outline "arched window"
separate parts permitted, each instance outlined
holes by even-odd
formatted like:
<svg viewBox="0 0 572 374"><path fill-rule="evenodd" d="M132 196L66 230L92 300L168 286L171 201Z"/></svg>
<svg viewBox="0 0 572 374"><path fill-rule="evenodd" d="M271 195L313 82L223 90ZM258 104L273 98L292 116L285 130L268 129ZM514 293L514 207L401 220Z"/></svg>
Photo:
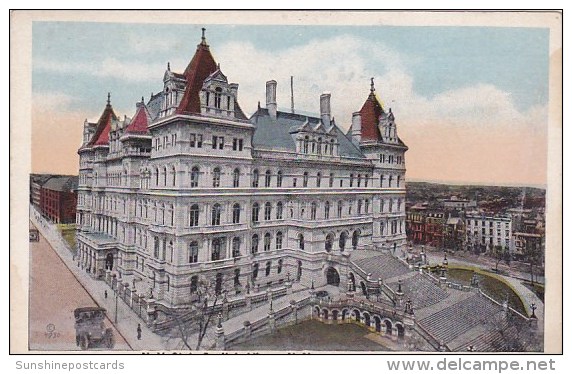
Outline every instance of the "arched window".
<svg viewBox="0 0 572 374"><path fill-rule="evenodd" d="M385 209L385 201L384 199L380 199L380 212L383 213Z"/></svg>
<svg viewBox="0 0 572 374"><path fill-rule="evenodd" d="M196 293L198 289L198 276L196 275L191 277L190 291L192 295L193 294Z"/></svg>
<svg viewBox="0 0 572 374"><path fill-rule="evenodd" d="M308 152L309 137L307 136L304 137L303 148L303 153L307 154Z"/></svg>
<svg viewBox="0 0 572 374"><path fill-rule="evenodd" d="M156 178L155 183L156 186L159 186L159 175L160 173L158 168L156 168L155 171L156 175L155 173ZM96 173L96 177L97 179L97 175Z"/></svg>
<svg viewBox="0 0 572 374"><path fill-rule="evenodd" d="M311 220L316 220L317 206L316 202L312 202L311 205Z"/></svg>
<svg viewBox="0 0 572 374"><path fill-rule="evenodd" d="M270 233L265 233L264 238L264 251L268 251L270 250L271 242L271 237Z"/></svg>
<svg viewBox="0 0 572 374"><path fill-rule="evenodd" d="M277 174L277 187L282 187L282 183L283 175L282 171L278 171Z"/></svg>
<svg viewBox="0 0 572 374"><path fill-rule="evenodd" d="M167 186L167 169L165 166L163 169L163 185L166 186Z"/></svg>
<svg viewBox="0 0 572 374"><path fill-rule="evenodd" d="M213 206L212 210L211 225L216 226L220 225L221 207L218 203Z"/></svg>
<svg viewBox="0 0 572 374"><path fill-rule="evenodd" d="M277 250L282 249L283 234L279 230L276 235L276 248Z"/></svg>
<svg viewBox="0 0 572 374"><path fill-rule="evenodd" d="M299 248L300 250L304 250L305 243L303 234L299 234L298 237L298 242Z"/></svg>
<svg viewBox="0 0 572 374"><path fill-rule="evenodd" d="M338 215L338 218L341 218L342 217L343 209L343 201L339 200L341 201L338 201L337 211Z"/></svg>
<svg viewBox="0 0 572 374"><path fill-rule="evenodd" d="M393 210L393 199L389 199L388 208L389 208L389 212L392 212Z"/></svg>
<svg viewBox="0 0 572 374"><path fill-rule="evenodd" d="M350 187L353 187L354 174L350 174Z"/></svg>
<svg viewBox="0 0 572 374"><path fill-rule="evenodd" d="M257 188L259 185L259 171L256 169L255 169L252 174L252 187Z"/></svg>
<svg viewBox="0 0 572 374"><path fill-rule="evenodd" d="M334 146L335 142L334 139L331 139L330 144L330 152L329 150L330 155L333 155L334 150Z"/></svg>
<svg viewBox="0 0 572 374"><path fill-rule="evenodd" d="M232 254L233 258L239 257L240 255L240 238L238 237L234 237L232 240Z"/></svg>
<svg viewBox="0 0 572 374"><path fill-rule="evenodd" d="M212 244L211 259L212 261L216 261L221 259L222 243L222 239L218 238L216 238L212 240Z"/></svg>
<svg viewBox="0 0 572 374"><path fill-rule="evenodd" d="M339 241L339 245L340 251L344 251L347 239L347 234L346 232L342 232L340 235Z"/></svg>
<svg viewBox="0 0 572 374"><path fill-rule="evenodd" d="M266 202L265 204L264 211L264 220L267 221L271 219L271 213L272 207L270 202Z"/></svg>
<svg viewBox="0 0 572 374"><path fill-rule="evenodd" d="M391 174L388 179L388 187L390 187L391 189L392 185L392 181L393 177Z"/></svg>
<svg viewBox="0 0 572 374"><path fill-rule="evenodd" d="M271 271L271 263L269 260L267 263L266 261L265 274L267 276L269 276Z"/></svg>
<svg viewBox="0 0 572 374"><path fill-rule="evenodd" d="M259 265L260 264L256 263L253 265L252 278L254 280L258 277Z"/></svg>
<svg viewBox="0 0 572 374"><path fill-rule="evenodd" d="M365 202L365 213L368 214L369 212L369 205L370 203L368 199L366 199Z"/></svg>
<svg viewBox="0 0 572 374"><path fill-rule="evenodd" d="M324 207L324 217L325 219L329 219L330 213L330 202L328 201L326 201Z"/></svg>
<svg viewBox="0 0 572 374"><path fill-rule="evenodd" d="M192 241L189 245L189 263L197 263L198 261L198 242L196 241Z"/></svg>
<svg viewBox="0 0 572 374"><path fill-rule="evenodd" d="M362 200L360 199L359 198L358 203L357 212L359 216L362 212Z"/></svg>
<svg viewBox="0 0 572 374"><path fill-rule="evenodd" d="M396 187L398 187L399 189L400 185L401 177L402 176L398 175L396 181Z"/></svg>
<svg viewBox="0 0 572 374"><path fill-rule="evenodd" d="M334 173L330 173L329 178L329 187L331 188L333 187L334 179Z"/></svg>
<svg viewBox="0 0 572 374"><path fill-rule="evenodd" d="M317 174L316 181L316 185L318 188L321 187L321 174L319 171Z"/></svg>
<svg viewBox="0 0 572 374"><path fill-rule="evenodd" d="M303 187L308 187L308 172L304 172L303 177Z"/></svg>
<svg viewBox="0 0 572 374"><path fill-rule="evenodd" d="M252 237L251 249L251 253L254 254L258 252L258 248L259 238L257 234L254 234Z"/></svg>
<svg viewBox="0 0 572 374"><path fill-rule="evenodd" d="M355 230L353 233L352 238L352 246L354 250L357 249L359 238L360 233L359 230Z"/></svg>
<svg viewBox="0 0 572 374"><path fill-rule="evenodd" d="M199 222L199 208L198 204L193 204L190 208L190 225L191 227L195 227L198 226Z"/></svg>
<svg viewBox="0 0 572 374"><path fill-rule="evenodd" d="M312 145L312 149L311 152L313 155L316 151L316 144L315 140L313 140L311 141Z"/></svg>
<svg viewBox="0 0 572 374"><path fill-rule="evenodd" d="M283 218L283 204L282 202L278 202L277 204L276 213L276 219L278 220L282 220Z"/></svg>
<svg viewBox="0 0 572 374"><path fill-rule="evenodd" d="M213 171L213 182L212 184L214 188L220 187L220 185L221 171L219 167L215 167Z"/></svg>
<svg viewBox="0 0 572 374"><path fill-rule="evenodd" d="M325 242L325 249L327 252L331 252L333 245L334 238L334 234L332 233L328 233L330 234L327 234Z"/></svg>
<svg viewBox="0 0 572 374"><path fill-rule="evenodd" d="M240 171L237 167L233 172L233 187L235 188L239 187L240 181Z"/></svg>
<svg viewBox="0 0 572 374"><path fill-rule="evenodd" d="M297 265L297 280L299 281L301 278L303 270L302 269L302 261L298 260Z"/></svg>
<svg viewBox="0 0 572 374"><path fill-rule="evenodd" d="M369 175L366 174L364 177L364 186L367 188L368 187Z"/></svg>
<svg viewBox="0 0 572 374"><path fill-rule="evenodd" d="M322 138L320 138L322 137L318 138L317 149L317 153L320 154L322 153Z"/></svg>
<svg viewBox="0 0 572 374"><path fill-rule="evenodd" d="M172 168L172 186L174 187L176 184L176 170L174 166Z"/></svg>
<svg viewBox="0 0 572 374"><path fill-rule="evenodd" d="M383 188L383 187L385 176L382 174L380 177L380 187Z"/></svg>
<svg viewBox="0 0 572 374"><path fill-rule="evenodd" d="M271 183L271 171L269 170L268 169L265 173L265 187L270 187Z"/></svg>
<svg viewBox="0 0 572 374"><path fill-rule="evenodd" d="M237 203L236 202L233 206L233 224L241 223L240 222L240 214L241 208L239 204Z"/></svg>
<svg viewBox="0 0 572 374"><path fill-rule="evenodd" d="M280 259L278 261L277 273L280 274L282 271L283 261L284 260Z"/></svg>
<svg viewBox="0 0 572 374"><path fill-rule="evenodd" d="M258 203L256 201L252 206L252 215L251 219L253 223L259 222L259 212L260 208Z"/></svg>
<svg viewBox="0 0 572 374"><path fill-rule="evenodd" d="M194 166L191 171L191 174L190 179L191 179L190 183L190 187L194 188L199 186L199 168L195 166Z"/></svg>
<svg viewBox="0 0 572 374"><path fill-rule="evenodd" d="M362 180L361 174L358 174L357 179L357 187L361 187L361 178Z"/></svg>

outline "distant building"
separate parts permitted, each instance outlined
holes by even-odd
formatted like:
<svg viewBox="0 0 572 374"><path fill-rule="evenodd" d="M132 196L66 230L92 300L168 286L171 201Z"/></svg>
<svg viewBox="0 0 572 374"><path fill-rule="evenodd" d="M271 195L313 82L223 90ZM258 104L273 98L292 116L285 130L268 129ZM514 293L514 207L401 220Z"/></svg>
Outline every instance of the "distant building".
<svg viewBox="0 0 572 374"><path fill-rule="evenodd" d="M512 243L512 218L509 216L493 216L476 213L470 213L466 215L466 242L469 250L478 253L489 252L496 246L500 246L504 248L508 248L511 254L514 250Z"/></svg>
<svg viewBox="0 0 572 374"><path fill-rule="evenodd" d="M41 187L51 178L55 175L47 174L30 174L30 201L36 208L40 209L41 195Z"/></svg>
<svg viewBox="0 0 572 374"><path fill-rule="evenodd" d="M40 191L40 203L39 205L41 214L46 218L55 223L75 223L76 217L78 176L54 176L42 185Z"/></svg>
<svg viewBox="0 0 572 374"><path fill-rule="evenodd" d="M466 240L465 224L464 220L460 217L453 217L449 216L449 217L446 221L444 228L445 228L443 240L443 244L444 248L454 250L456 251L465 249L465 238Z"/></svg>
<svg viewBox="0 0 572 374"><path fill-rule="evenodd" d="M444 240L445 226L446 220L444 212L430 209L422 205L417 205L410 208L406 215L406 231L408 240L414 244L423 244L439 248L443 248Z"/></svg>
<svg viewBox="0 0 572 374"><path fill-rule="evenodd" d="M447 210L451 209L458 210L471 210L477 207L477 203L475 200L461 199L456 196L452 196L450 199L446 199L442 201L443 207Z"/></svg>

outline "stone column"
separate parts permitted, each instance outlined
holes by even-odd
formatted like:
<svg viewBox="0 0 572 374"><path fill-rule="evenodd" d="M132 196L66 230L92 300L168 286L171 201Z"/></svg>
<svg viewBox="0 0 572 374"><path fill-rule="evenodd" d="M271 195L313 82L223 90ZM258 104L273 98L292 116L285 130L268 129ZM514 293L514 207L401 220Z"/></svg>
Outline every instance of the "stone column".
<svg viewBox="0 0 572 374"><path fill-rule="evenodd" d="M222 315L220 314L219 313L217 326L215 332L216 336L215 349L221 351L225 350L225 339L224 330L222 324Z"/></svg>

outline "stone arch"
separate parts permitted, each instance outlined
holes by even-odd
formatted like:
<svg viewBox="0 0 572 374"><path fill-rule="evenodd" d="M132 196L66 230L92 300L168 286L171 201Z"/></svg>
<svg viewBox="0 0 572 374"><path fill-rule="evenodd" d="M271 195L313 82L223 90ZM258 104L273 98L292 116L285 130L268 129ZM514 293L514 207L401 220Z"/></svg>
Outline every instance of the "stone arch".
<svg viewBox="0 0 572 374"><path fill-rule="evenodd" d="M371 317L369 313L367 312L365 312L363 313L364 317L364 323L368 328L371 324Z"/></svg>
<svg viewBox="0 0 572 374"><path fill-rule="evenodd" d="M403 324L398 322L394 324L397 330L397 335L398 339L403 339L405 336L405 328Z"/></svg>
<svg viewBox="0 0 572 374"><path fill-rule="evenodd" d="M316 306L314 307L314 311L318 317L320 317L320 313L321 311L320 307Z"/></svg>
<svg viewBox="0 0 572 374"><path fill-rule="evenodd" d="M339 286L340 282L340 276L338 270L331 266L326 269L326 270L325 274L327 282L327 284L335 286Z"/></svg>
<svg viewBox="0 0 572 374"><path fill-rule="evenodd" d="M343 309L341 313L342 320L346 320L348 313L348 309Z"/></svg>
<svg viewBox="0 0 572 374"><path fill-rule="evenodd" d="M339 314L339 310L334 309L333 311L332 309L332 320L337 321L338 319Z"/></svg>
<svg viewBox="0 0 572 374"><path fill-rule="evenodd" d="M329 318L329 310L325 308L323 308L322 311L323 315L323 319L326 320Z"/></svg>
<svg viewBox="0 0 572 374"><path fill-rule="evenodd" d="M390 335L392 335L392 331L393 323L388 319L383 319L382 321L385 325L386 329L386 333Z"/></svg>
<svg viewBox="0 0 572 374"><path fill-rule="evenodd" d="M381 332L381 323L382 325L381 318L378 316L374 316L373 319L374 319L375 327L375 331L379 333Z"/></svg>
<svg viewBox="0 0 572 374"><path fill-rule="evenodd" d="M355 317L355 321L360 322L361 320L361 314L359 310L360 309L354 309L353 308L352 313Z"/></svg>

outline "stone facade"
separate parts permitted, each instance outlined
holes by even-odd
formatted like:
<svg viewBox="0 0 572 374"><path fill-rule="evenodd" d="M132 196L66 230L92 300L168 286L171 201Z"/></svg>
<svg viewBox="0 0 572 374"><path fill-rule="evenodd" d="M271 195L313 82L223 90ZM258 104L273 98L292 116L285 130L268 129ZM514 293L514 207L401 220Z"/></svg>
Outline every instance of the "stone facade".
<svg viewBox="0 0 572 374"><path fill-rule="evenodd" d="M245 116L237 101L238 84L230 83L214 61L204 36L184 74L171 72L169 65L163 77L163 91L138 104L133 118L117 118L109 100L97 124L85 121L83 144L80 149L79 190L77 212L79 262L88 272L100 278L112 273L162 308L169 309L189 306L204 283L215 292L227 291L238 295L292 280L308 287L327 284L347 285L349 252L360 249L395 250L405 248L405 145L397 136L394 114L381 108L372 80L370 92L361 110L353 114L350 130L345 134L331 117L330 94L323 94L319 99L320 115L310 116L278 111L276 105L276 81L268 81L266 89L266 107L259 107L249 119Z"/></svg>

